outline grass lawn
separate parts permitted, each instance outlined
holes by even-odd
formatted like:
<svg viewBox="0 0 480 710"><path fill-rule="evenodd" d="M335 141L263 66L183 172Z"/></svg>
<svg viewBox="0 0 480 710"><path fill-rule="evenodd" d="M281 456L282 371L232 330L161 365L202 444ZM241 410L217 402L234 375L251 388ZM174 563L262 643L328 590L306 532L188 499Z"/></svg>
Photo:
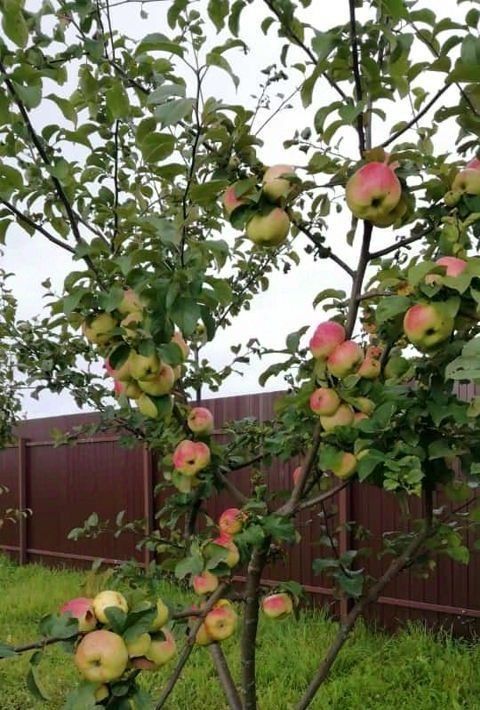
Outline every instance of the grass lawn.
<svg viewBox="0 0 480 710"><path fill-rule="evenodd" d="M361 625L336 662L331 677L311 707L319 710L456 710L460 708L480 709L480 646L433 636L416 625L392 637L370 631ZM320 656L335 632L336 625L319 613L303 613L299 622L290 619L279 622L262 620L258 650L259 696L261 710L289 710L311 676ZM36 624L43 615L52 611L64 600L81 594L85 575L81 573L49 570L38 566L17 567L0 556L0 641L13 644L35 639ZM67 691L75 682L77 676L71 657L56 647L49 647L40 666L41 677L52 702L40 704L33 701L25 686L26 657L0 660L0 710L26 710L39 707L60 710ZM184 675L178 684L168 706L169 710L223 710L227 707L212 668L208 651L199 648L194 650ZM160 672L142 676L145 687L157 694L168 674L168 667ZM238 678L239 666L235 643L233 639L223 645L230 659L234 675ZM183 593L165 584L165 597L179 601Z"/></svg>

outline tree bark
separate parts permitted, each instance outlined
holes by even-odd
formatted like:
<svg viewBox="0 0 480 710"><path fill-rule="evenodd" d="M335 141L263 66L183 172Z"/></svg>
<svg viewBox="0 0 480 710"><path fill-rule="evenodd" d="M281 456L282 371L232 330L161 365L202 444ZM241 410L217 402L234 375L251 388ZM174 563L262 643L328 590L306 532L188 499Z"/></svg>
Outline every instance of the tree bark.
<svg viewBox="0 0 480 710"><path fill-rule="evenodd" d="M220 644L214 643L209 648L212 659L223 690L228 703L231 710L242 710L242 705L239 694L232 677L224 654Z"/></svg>

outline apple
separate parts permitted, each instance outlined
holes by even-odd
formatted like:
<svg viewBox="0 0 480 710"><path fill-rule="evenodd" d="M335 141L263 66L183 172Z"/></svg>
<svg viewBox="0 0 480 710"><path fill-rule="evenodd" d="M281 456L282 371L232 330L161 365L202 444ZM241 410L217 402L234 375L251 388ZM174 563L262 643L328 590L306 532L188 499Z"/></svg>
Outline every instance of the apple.
<svg viewBox="0 0 480 710"><path fill-rule="evenodd" d="M120 383L123 385L123 392L127 397L131 399L138 400L142 394L142 391L138 385L133 379L129 381Z"/></svg>
<svg viewBox="0 0 480 710"><path fill-rule="evenodd" d="M286 212L279 207L273 209L267 214L255 214L248 222L246 228L246 235L256 245L269 247L272 246L278 246L284 242L288 235L290 227L290 221Z"/></svg>
<svg viewBox="0 0 480 710"><path fill-rule="evenodd" d="M329 416L334 414L338 409L341 403L341 401L336 391L330 388L322 387L315 390L310 397L310 407L313 413L320 415L325 415Z"/></svg>
<svg viewBox="0 0 480 710"><path fill-rule="evenodd" d="M76 667L87 681L95 683L105 683L120 678L126 669L128 661L128 653L127 648L123 640L119 635L107 630L102 629L93 631L82 638L76 650L74 659Z"/></svg>
<svg viewBox="0 0 480 710"><path fill-rule="evenodd" d="M337 346L329 356L327 360L327 368L330 374L338 378L343 378L354 372L358 366L362 363L364 357L362 349L358 344L351 340L347 340Z"/></svg>
<svg viewBox="0 0 480 710"><path fill-rule="evenodd" d="M152 639L148 633L142 633L135 639L131 641L125 641L129 657L132 658L138 657L145 656L150 647Z"/></svg>
<svg viewBox="0 0 480 710"><path fill-rule="evenodd" d="M96 595L92 603L95 614L98 620L102 623L109 623L108 619L105 613L106 608L116 608L126 613L128 612L128 605L124 596L117 591L105 590Z"/></svg>
<svg viewBox="0 0 480 710"><path fill-rule="evenodd" d="M190 351L189 347L185 341L181 332L177 330L174 334L171 339L171 343L172 342L177 344L181 350L183 357L184 361L187 359Z"/></svg>
<svg viewBox="0 0 480 710"><path fill-rule="evenodd" d="M366 352L366 357L369 357L375 359L380 359L383 353L383 348L379 346L373 345L371 345L367 347Z"/></svg>
<svg viewBox="0 0 480 710"><path fill-rule="evenodd" d="M173 368L174 376L174 380L175 382L181 378L182 374L182 367L183 366L179 365Z"/></svg>
<svg viewBox="0 0 480 710"><path fill-rule="evenodd" d="M352 425L354 417L354 413L351 407L346 404L341 404L333 415L320 417L320 422L324 430L328 432L340 426L348 426Z"/></svg>
<svg viewBox="0 0 480 710"><path fill-rule="evenodd" d="M262 601L262 611L268 618L275 619L282 619L292 613L293 609L293 604L290 595L286 593L278 593L264 597Z"/></svg>
<svg viewBox="0 0 480 710"><path fill-rule="evenodd" d="M354 415L354 419L353 424L354 426L360 422L364 420L369 418L368 415L363 412L355 412Z"/></svg>
<svg viewBox="0 0 480 710"><path fill-rule="evenodd" d="M446 192L443 199L446 205L450 207L453 207L457 205L462 196L462 192L458 190L451 190Z"/></svg>
<svg viewBox="0 0 480 710"><path fill-rule="evenodd" d="M295 486L300 478L301 475L303 470L303 466L299 466L294 469L292 476L294 486Z"/></svg>
<svg viewBox="0 0 480 710"><path fill-rule="evenodd" d="M163 629L158 636L153 636L148 650L145 655L146 659L152 663L156 669L166 664L173 659L177 651L174 637L171 632L166 629Z"/></svg>
<svg viewBox="0 0 480 710"><path fill-rule="evenodd" d="M139 379L138 384L142 391L151 396L161 396L170 393L173 387L175 379L174 373L172 367L169 365L161 362L159 368L155 375L152 376L147 379Z"/></svg>
<svg viewBox="0 0 480 710"><path fill-rule="evenodd" d="M100 703L104 700L108 698L110 693L109 689L107 685L101 684L95 691L94 695L96 703Z"/></svg>
<svg viewBox="0 0 480 710"><path fill-rule="evenodd" d="M143 314L140 312L133 312L124 317L120 323L120 325L124 331L124 336L126 339L133 340L137 338L139 334L139 327L143 320Z"/></svg>
<svg viewBox="0 0 480 710"><path fill-rule="evenodd" d="M277 203L283 198L287 198L291 190L292 184L289 176L295 175L295 171L293 167L288 165L276 165L267 169L264 174L262 192L265 197L272 202Z"/></svg>
<svg viewBox="0 0 480 710"><path fill-rule="evenodd" d="M436 261L437 266L442 266L446 268L446 276L456 277L460 275L466 269L468 265L466 261L452 256L444 256Z"/></svg>
<svg viewBox="0 0 480 710"><path fill-rule="evenodd" d="M124 294L122 300L117 308L120 313L125 316L132 313L141 312L143 308L143 304L141 300L134 291L130 287L124 291Z"/></svg>
<svg viewBox="0 0 480 710"><path fill-rule="evenodd" d="M242 511L237 508L230 508L224 511L219 518L218 525L221 532L228 535L234 535L238 533L242 530L246 515Z"/></svg>
<svg viewBox="0 0 480 710"><path fill-rule="evenodd" d="M173 464L176 470L187 476L194 476L209 465L210 461L210 449L204 442L195 442L188 440L184 440L177 445L173 455Z"/></svg>
<svg viewBox="0 0 480 710"><path fill-rule="evenodd" d="M112 341L113 333L117 326L117 322L111 314L104 312L95 316L87 318L82 325L83 334L90 343L102 346L106 345Z"/></svg>
<svg viewBox="0 0 480 710"><path fill-rule="evenodd" d="M209 409L202 407L195 407L190 412L187 419L187 424L192 432L200 434L212 434L214 427L214 421L213 416Z"/></svg>
<svg viewBox="0 0 480 710"><path fill-rule="evenodd" d="M314 358L325 358L329 356L337 346L345 341L346 336L344 327L340 324L334 321L327 321L321 323L316 329L310 341L309 346L312 354Z"/></svg>
<svg viewBox="0 0 480 710"><path fill-rule="evenodd" d="M133 378L137 380L143 380L152 378L157 374L161 366L160 360L156 354L154 354L147 356L142 355L134 351L131 351L130 358L130 373Z"/></svg>
<svg viewBox="0 0 480 710"><path fill-rule="evenodd" d="M126 381L131 379L130 368L130 355L124 360L123 360L121 365L115 369L112 366L108 357L105 361L105 368L108 374L116 380L122 381Z"/></svg>
<svg viewBox="0 0 480 710"><path fill-rule="evenodd" d="M240 559L240 555L237 547L229 535L223 533L212 541L214 544L225 548L228 552L228 553L224 561L227 566L231 568L235 567L238 563Z"/></svg>
<svg viewBox="0 0 480 710"><path fill-rule="evenodd" d="M197 632L195 639L195 643L200 646L205 646L211 644L213 640L208 633L204 623L202 623Z"/></svg>
<svg viewBox="0 0 480 710"><path fill-rule="evenodd" d="M402 195L398 203L394 209L383 216L384 217L379 216L376 218L374 223L377 228L386 228L394 225L396 226L400 226L404 217L406 216L409 209L408 203Z"/></svg>
<svg viewBox="0 0 480 710"><path fill-rule="evenodd" d="M157 406L153 399L148 395L146 393L142 393L137 399L137 405L138 409L143 416L150 418L157 418L159 413Z"/></svg>
<svg viewBox="0 0 480 710"><path fill-rule="evenodd" d="M480 159L476 157L467 163L466 168L469 169L480 170Z"/></svg>
<svg viewBox="0 0 480 710"><path fill-rule="evenodd" d="M355 456L351 453L347 452L343 452L341 457L338 463L334 465L331 469L335 476L343 480L350 478L355 473L357 466L357 460Z"/></svg>
<svg viewBox="0 0 480 710"><path fill-rule="evenodd" d="M231 605L216 605L206 616L204 621L205 629L207 633L213 641L222 641L230 637L235 631L237 623L237 614Z"/></svg>
<svg viewBox="0 0 480 710"><path fill-rule="evenodd" d="M384 163L374 161L366 164L356 171L348 181L346 187L346 199L348 207L357 218L370 221L375 224L378 219L380 226L385 226L381 223L390 212L395 209L400 201L402 189L399 181L393 169Z"/></svg>
<svg viewBox="0 0 480 710"><path fill-rule="evenodd" d="M87 632L91 631L96 627L97 621L92 604L93 600L90 598L81 597L68 600L60 609L60 613L64 614L68 613L78 621L78 628L79 632Z"/></svg>
<svg viewBox="0 0 480 710"><path fill-rule="evenodd" d="M357 372L362 378L371 380L375 379L379 377L381 373L381 366L380 361L371 357L367 356L362 363L359 368Z"/></svg>
<svg viewBox="0 0 480 710"><path fill-rule="evenodd" d="M218 579L215 575L208 571L204 571L201 574L193 576L192 583L193 588L196 594L201 595L209 594L217 589L219 583Z"/></svg>
<svg viewBox="0 0 480 710"><path fill-rule="evenodd" d="M418 303L413 306L406 312L403 323L404 332L409 341L421 350L428 350L435 347L449 338L454 328L454 319L440 306L434 303Z"/></svg>
<svg viewBox="0 0 480 710"><path fill-rule="evenodd" d="M465 168L457 174L452 184L452 193L460 192L461 194L465 193L471 195L480 195L480 171L477 169Z"/></svg>
<svg viewBox="0 0 480 710"><path fill-rule="evenodd" d="M167 622L169 618L169 612L168 608L161 598L158 598L156 604L157 615L153 621L151 627L151 631L159 631Z"/></svg>
<svg viewBox="0 0 480 710"><path fill-rule="evenodd" d="M229 217L233 211L242 205L246 204L246 201L236 196L236 186L235 184L228 187L225 191L223 197L223 205L226 213Z"/></svg>
<svg viewBox="0 0 480 710"><path fill-rule="evenodd" d="M372 414L376 407L375 403L370 399L366 397L361 396L354 398L353 403L354 407L360 411L368 415Z"/></svg>

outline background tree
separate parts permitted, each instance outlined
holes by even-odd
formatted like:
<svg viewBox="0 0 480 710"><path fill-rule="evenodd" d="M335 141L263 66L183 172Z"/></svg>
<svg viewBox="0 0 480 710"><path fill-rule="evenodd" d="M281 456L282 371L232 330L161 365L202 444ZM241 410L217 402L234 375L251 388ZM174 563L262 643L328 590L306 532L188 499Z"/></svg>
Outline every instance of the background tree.
<svg viewBox="0 0 480 710"><path fill-rule="evenodd" d="M240 593L242 677L238 691L219 646L213 643L212 657L231 707L252 710L257 706L255 651L263 569L280 548L297 542L296 520L300 510L319 508L333 550L315 562L317 570L328 573L350 609L296 708L308 708L359 617L401 571L413 565L428 575L439 552L468 563L464 534L479 518L475 507L465 516L478 473L478 402L459 402L451 387L456 380L477 380L479 278L480 264L476 256L480 210L480 164L475 155L480 127L478 9L467 1L462 22L440 17L420 4L393 0L346 2L347 22L322 31L303 18L309 3L265 0L262 31L281 37L280 67L268 67L255 107L230 104L206 93L206 75L219 68L239 84L231 56L250 51L241 36L251 3L211 0L206 8L180 0L168 4L165 26L136 42L114 29L110 4L88 2L48 3L32 9L15 0L2 2L4 41L0 47L1 221L3 236L14 221L37 239L48 239L79 263L57 295L45 284L50 303L49 316L11 327L18 368L28 386L71 391L79 405L92 404L102 412L101 426L121 426L133 441L145 440L160 457L166 486L175 487L156 519L167 535L159 544L162 567L190 580L206 600L204 607L173 612L176 626L195 616L173 673L155 707L163 707L195 645L219 641L234 631L237 614L226 601L232 589L231 572L241 560L247 565L246 584ZM350 292L323 290L316 299L332 318L315 330L308 349L304 340L308 325L287 335L280 361L270 365L259 381L284 372L288 388L272 421L260 426L249 419L226 425L227 444L213 443L208 412L192 410L206 386L216 390L235 369L253 358L277 354L256 339L234 350L231 364L218 372L204 356L203 346L216 338L268 283L268 273L298 264L298 248L320 261L319 274L330 261L350 279ZM149 705L136 683L139 671L167 660L144 650L128 664L128 645L155 630L156 609L133 598L93 607L94 619L110 629L90 632L66 617L48 619L41 628L48 641L75 639L77 664L87 680L70 696L70 706L124 707L125 698ZM367 578L357 563L357 550L336 557L326 504L355 479L395 492L409 525L380 541L389 561L379 579ZM308 120L286 143L305 154L305 165L265 167L259 156L261 141L252 125L277 81L294 72ZM81 663L95 634L113 633L124 659L100 686ZM269 494L265 476L272 458L298 458L303 461L282 501ZM220 535L202 515L202 502L226 487L237 509L220 521ZM349 263L337 233L329 233L332 206L353 213L345 243L357 245L357 264ZM289 614L298 588L288 583L261 603L267 616ZM437 153L434 138L443 123L458 130L456 154ZM411 102L412 118L386 128L388 102ZM230 472L254 464L249 497L234 487ZM34 112L46 102L56 104L64 120L37 126ZM90 367L101 359L113 377L118 401L113 407L99 368ZM341 139L354 130L358 149L355 158L341 155ZM409 521L410 498L423 498L422 518ZM434 506L439 489L457 503L453 510ZM427 92L432 73L441 77L439 90ZM336 93L333 102L323 100L326 84ZM171 645L168 631L154 642ZM396 230L388 241L381 229Z"/></svg>

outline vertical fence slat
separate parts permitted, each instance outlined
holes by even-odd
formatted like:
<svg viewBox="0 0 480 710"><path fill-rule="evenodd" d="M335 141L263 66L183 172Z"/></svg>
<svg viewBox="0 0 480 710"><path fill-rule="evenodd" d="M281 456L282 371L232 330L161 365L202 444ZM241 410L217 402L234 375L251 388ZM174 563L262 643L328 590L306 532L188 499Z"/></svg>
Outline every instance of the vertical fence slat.
<svg viewBox="0 0 480 710"><path fill-rule="evenodd" d="M27 494L27 439L19 437L18 442L18 507L21 512L25 512L28 507ZM27 522L27 517L21 515L18 522L19 558L19 564L24 565L27 561L27 554L28 544L27 537L28 533Z"/></svg>
<svg viewBox="0 0 480 710"><path fill-rule="evenodd" d="M350 520L351 506L351 486L348 486L339 492L338 506L339 528L340 528L338 540L338 551L340 556L346 553L351 547L351 537L346 524ZM343 623L350 609L349 598L342 597L339 606L340 619Z"/></svg>
<svg viewBox="0 0 480 710"><path fill-rule="evenodd" d="M148 447L144 444L143 449L143 482L145 530L147 535L150 535L153 529L154 519L153 477L152 454ZM152 553L145 545L144 550L144 564L147 568L152 559Z"/></svg>

